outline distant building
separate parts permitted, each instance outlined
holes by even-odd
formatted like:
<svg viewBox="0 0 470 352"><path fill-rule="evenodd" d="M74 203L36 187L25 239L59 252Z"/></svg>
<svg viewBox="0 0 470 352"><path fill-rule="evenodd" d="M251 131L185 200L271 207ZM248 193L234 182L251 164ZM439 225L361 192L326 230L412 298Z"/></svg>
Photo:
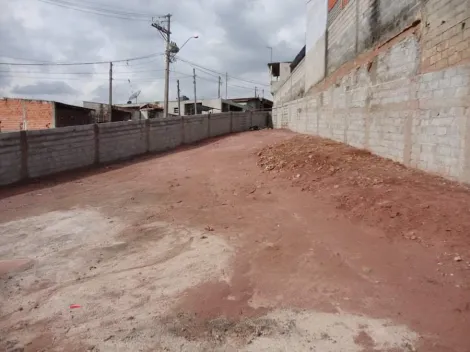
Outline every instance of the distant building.
<svg viewBox="0 0 470 352"><path fill-rule="evenodd" d="M201 99L197 101L197 114L221 113L222 112L239 112L244 111L246 107L231 100L227 99ZM181 108L181 116L195 115L194 100L183 100L183 98L180 102ZM169 114L174 115L180 115L178 109L178 100L174 101L169 101Z"/></svg>
<svg viewBox="0 0 470 352"><path fill-rule="evenodd" d="M53 101L24 99L16 98L4 98L0 100L0 131L5 132L27 130L34 130L61 127L90 124L93 123L91 114L92 110L83 107L71 105Z"/></svg>
<svg viewBox="0 0 470 352"><path fill-rule="evenodd" d="M246 98L241 98L231 99L231 101L238 104L243 106L248 110L260 110L271 111L273 106L273 102L270 100L264 98L256 97L250 97Z"/></svg>
<svg viewBox="0 0 470 352"><path fill-rule="evenodd" d="M83 101L84 107L92 109L92 113L93 119L96 123L111 122L134 120L143 120L151 118L163 117L163 109L158 104L148 103L138 103L118 104L114 105L113 104L111 118L109 112L109 104Z"/></svg>
<svg viewBox="0 0 470 352"><path fill-rule="evenodd" d="M129 103L127 104L119 104L115 105L115 108L124 111L128 111L132 112L132 120L143 120L157 118L163 118L163 107L157 104L153 103Z"/></svg>

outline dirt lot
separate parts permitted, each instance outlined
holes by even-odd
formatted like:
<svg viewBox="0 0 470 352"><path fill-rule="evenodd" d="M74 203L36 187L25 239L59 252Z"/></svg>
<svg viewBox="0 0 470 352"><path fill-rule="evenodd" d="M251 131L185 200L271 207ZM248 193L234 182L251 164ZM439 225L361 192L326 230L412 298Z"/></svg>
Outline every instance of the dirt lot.
<svg viewBox="0 0 470 352"><path fill-rule="evenodd" d="M279 130L246 132L170 153L96 170L70 174L0 191L0 351L264 351L469 352L470 344L470 191L462 186L412 170L343 145Z"/></svg>

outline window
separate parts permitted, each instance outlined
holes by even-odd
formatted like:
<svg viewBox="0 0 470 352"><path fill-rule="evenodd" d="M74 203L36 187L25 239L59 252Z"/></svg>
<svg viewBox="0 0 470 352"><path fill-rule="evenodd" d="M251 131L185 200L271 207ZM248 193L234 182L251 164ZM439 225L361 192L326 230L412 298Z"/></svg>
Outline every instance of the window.
<svg viewBox="0 0 470 352"><path fill-rule="evenodd" d="M174 110L174 114L179 114L179 110L178 107L175 107Z"/></svg>

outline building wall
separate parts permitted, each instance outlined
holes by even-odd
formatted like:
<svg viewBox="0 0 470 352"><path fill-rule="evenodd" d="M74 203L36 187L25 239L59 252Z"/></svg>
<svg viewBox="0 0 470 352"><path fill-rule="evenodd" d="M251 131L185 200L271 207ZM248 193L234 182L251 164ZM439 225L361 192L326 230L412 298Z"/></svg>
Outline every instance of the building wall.
<svg viewBox="0 0 470 352"><path fill-rule="evenodd" d="M420 32L420 26L415 26L405 31L373 52L356 57L353 62L345 63L342 67L320 84L307 97L279 105L273 113L275 127L287 127L297 132L314 134L370 150L376 154L402 163L406 165L439 174L451 179L470 183L470 63L448 64L443 69L426 71L422 60L423 44L433 39ZM428 14L434 12L431 0L424 9ZM459 5L460 0L452 0L449 9ZM468 15L463 21L453 26L462 29L463 23L468 19ZM442 14L441 21L453 16Z"/></svg>
<svg viewBox="0 0 470 352"><path fill-rule="evenodd" d="M92 114L91 112L92 118L94 123L111 122L110 119L109 108L109 104L98 103L94 102L87 102L83 101L83 107L91 109L93 109Z"/></svg>
<svg viewBox="0 0 470 352"><path fill-rule="evenodd" d="M379 43L385 42L409 26L420 17L421 0L350 0L346 2L340 0L330 9L328 14L327 41L327 73L330 74L336 70L343 64L353 59L361 53Z"/></svg>
<svg viewBox="0 0 470 352"><path fill-rule="evenodd" d="M91 114L91 119L92 123L117 122L121 121L136 120L141 120L141 113L137 110L132 112L130 111L124 111L125 106L120 107L123 109L116 109L113 105L112 114L110 118L109 111L109 104L100 103L94 102L89 102L83 101L83 107L88 109L92 109Z"/></svg>
<svg viewBox="0 0 470 352"><path fill-rule="evenodd" d="M53 118L54 114L54 110L53 103L44 101L35 100L2 98L0 101L0 131L5 132L25 130L31 130L51 128L55 127Z"/></svg>
<svg viewBox="0 0 470 352"><path fill-rule="evenodd" d="M197 115L193 117L160 119L106 123L81 126L58 128L49 130L27 131L0 134L0 185L5 185L35 177L50 175L58 172L77 169L94 165L114 162L150 152L158 152L173 149L183 144L193 143L204 139L234 132L246 131L252 126L265 127L269 113L263 112L247 112L204 115Z"/></svg>
<svg viewBox="0 0 470 352"><path fill-rule="evenodd" d="M290 76L291 74L290 62L281 62L283 63L279 63L279 76L274 79L271 83L271 91L273 94L279 90L279 89Z"/></svg>
<svg viewBox="0 0 470 352"><path fill-rule="evenodd" d="M292 73L277 90L274 95L274 105L280 104L303 97L305 90L305 80L306 76L305 63L305 58L295 69Z"/></svg>
<svg viewBox="0 0 470 352"><path fill-rule="evenodd" d="M91 124L93 123L93 118L91 114L92 111L76 108L63 104L57 103L53 103L54 105L55 127L60 127L75 126Z"/></svg>
<svg viewBox="0 0 470 352"><path fill-rule="evenodd" d="M223 111L231 108L231 106L237 109L244 109L240 104L235 104L229 100L221 99L205 99L201 100L197 100L198 108L200 110L200 105L213 108L213 110L209 112L204 110L203 114L229 112L227 111ZM181 116L187 116L185 109L185 105L188 104L190 105L190 112L194 111L193 107L194 105L194 100L182 100L180 104L181 106ZM169 113L174 115L178 115L177 109L178 107L178 101L169 101Z"/></svg>
<svg viewBox="0 0 470 352"><path fill-rule="evenodd" d="M423 39L422 43L423 49L421 60L422 60L422 69L424 72L440 70L446 67L458 64L464 64L470 62L470 3L466 0L455 0L451 1L437 0L428 0L424 6L423 17Z"/></svg>
<svg viewBox="0 0 470 352"><path fill-rule="evenodd" d="M305 91L307 91L315 84L322 80L325 76L326 60L326 35L325 30L328 16L326 0L309 0L307 3L307 22L306 45L306 53L305 64L306 68Z"/></svg>

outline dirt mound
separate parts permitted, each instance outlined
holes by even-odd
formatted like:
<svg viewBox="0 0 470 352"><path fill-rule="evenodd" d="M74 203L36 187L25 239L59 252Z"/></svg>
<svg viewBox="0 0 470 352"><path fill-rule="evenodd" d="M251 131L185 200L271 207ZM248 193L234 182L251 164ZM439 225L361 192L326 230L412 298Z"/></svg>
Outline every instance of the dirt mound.
<svg viewBox="0 0 470 352"><path fill-rule="evenodd" d="M387 159L376 156L367 151L354 148L341 143L312 136L297 136L284 142L267 147L258 153L260 166L269 172L278 173L284 177L292 179L293 184L305 191L310 191L319 196L334 200L336 206L351 218L363 221L369 225L381 228L391 240L401 236L411 240L421 241L427 245L438 242L458 246L461 250L463 242L468 250L470 235L470 189L460 184L407 167Z"/></svg>

